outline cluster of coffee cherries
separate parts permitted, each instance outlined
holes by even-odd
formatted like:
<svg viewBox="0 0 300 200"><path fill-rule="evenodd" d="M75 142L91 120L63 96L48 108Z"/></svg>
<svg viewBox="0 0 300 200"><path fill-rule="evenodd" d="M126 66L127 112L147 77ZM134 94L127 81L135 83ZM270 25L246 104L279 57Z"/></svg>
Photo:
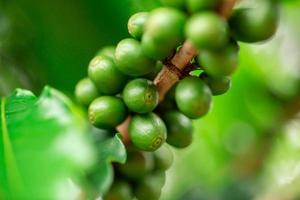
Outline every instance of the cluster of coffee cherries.
<svg viewBox="0 0 300 200"><path fill-rule="evenodd" d="M118 43L116 47L106 47L100 50L90 63L88 70L88 77L79 81L75 92L78 102L87 107L89 120L95 127L115 133L117 128L127 118L129 122L128 129L130 142L127 146L128 160L126 165L115 165L116 180L104 199L130 199L134 196L138 199L145 200L149 199L154 200L159 198L160 190L164 183L164 172L170 165L172 161L172 154L165 142L177 148L184 148L190 145L192 141L192 120L197 119L208 113L211 107L212 96L224 94L230 87L231 83L230 76L236 71L239 47L237 41L253 43L263 41L271 37L276 31L278 13L276 4L274 0L260 0L255 7L247 8L241 7L235 9L227 21L219 16L217 12L223 0L161 0L163 7L155 9L150 12L139 12L130 17L128 24L128 30L131 37L124 39ZM162 102L159 102L159 92L153 81L164 64L170 63L170 58L181 49L184 41L189 41L195 48L199 49L199 54L187 66L190 71L182 76L180 81L170 90Z"/></svg>

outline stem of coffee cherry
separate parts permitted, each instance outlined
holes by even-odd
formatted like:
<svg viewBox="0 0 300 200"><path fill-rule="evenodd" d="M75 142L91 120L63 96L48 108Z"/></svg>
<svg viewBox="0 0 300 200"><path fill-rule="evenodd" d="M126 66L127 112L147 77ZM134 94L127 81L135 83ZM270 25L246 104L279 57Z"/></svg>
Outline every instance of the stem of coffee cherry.
<svg viewBox="0 0 300 200"><path fill-rule="evenodd" d="M170 58L165 62L163 67L154 80L154 83L158 90L159 94L159 102L162 102L166 94L172 87L177 81L179 81L182 76L184 76L183 72L187 73L185 69L189 67L191 60L199 54L199 50L195 48L191 42L187 40L183 44L180 50L174 54L174 56ZM222 18L227 19L229 18L232 10L237 0L223 0L219 7L218 6L217 12ZM128 126L130 122L131 118L130 115L124 122L117 127L117 130L122 134L124 143L126 144L130 143L130 139L128 131Z"/></svg>

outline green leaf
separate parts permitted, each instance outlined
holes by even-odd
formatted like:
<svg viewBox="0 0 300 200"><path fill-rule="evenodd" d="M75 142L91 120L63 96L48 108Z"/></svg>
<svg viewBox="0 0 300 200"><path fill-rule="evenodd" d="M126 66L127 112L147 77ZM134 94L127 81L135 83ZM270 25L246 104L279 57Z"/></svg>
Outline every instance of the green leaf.
<svg viewBox="0 0 300 200"><path fill-rule="evenodd" d="M82 115L69 99L56 90L46 86L40 97L37 97L29 91L18 89L9 97L1 99L0 104L0 190L0 199L57 199L55 200L75 199L81 192L79 187L75 184L73 180L79 180L79 174L93 165L95 160L95 155L91 144L86 134L88 129L87 124Z"/></svg>
<svg viewBox="0 0 300 200"><path fill-rule="evenodd" d="M114 137L110 138L98 143L97 145L97 149L99 161L99 164L94 167L88 174L88 175L90 182L90 186L93 191L91 197L97 196L101 196L107 192L111 185L113 181L113 178L114 174L113 169L111 165L111 162L118 162L124 164L126 161L127 156L126 154L126 150L124 144L122 143L121 136L117 133Z"/></svg>

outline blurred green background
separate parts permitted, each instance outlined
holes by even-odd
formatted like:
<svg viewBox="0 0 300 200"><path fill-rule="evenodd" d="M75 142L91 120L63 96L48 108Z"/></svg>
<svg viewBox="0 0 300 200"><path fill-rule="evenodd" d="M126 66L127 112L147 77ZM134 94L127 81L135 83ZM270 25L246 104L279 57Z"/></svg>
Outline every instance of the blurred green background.
<svg viewBox="0 0 300 200"><path fill-rule="evenodd" d="M174 149L175 163L167 174L167 182L164 188L162 200L213 200L217 199L244 200L250 199L265 200L300 199L300 119L299 115L300 107L300 0L281 1L281 17L279 29L275 37L271 40L263 44L241 44L239 71L234 75L232 89L225 95L214 98L214 105L212 111L204 118L194 122L195 131L194 136L194 142L189 148L182 150ZM126 24L130 15L136 11L149 10L160 4L155 0L112 0L108 1L92 0L79 0L75 1L67 0L40 1L30 0L0 0L0 95L8 95L16 86L32 90L38 94L44 85L48 84L64 92L72 97L73 90L76 82L87 74L87 66L90 60L102 46L116 44L119 40L128 36Z"/></svg>

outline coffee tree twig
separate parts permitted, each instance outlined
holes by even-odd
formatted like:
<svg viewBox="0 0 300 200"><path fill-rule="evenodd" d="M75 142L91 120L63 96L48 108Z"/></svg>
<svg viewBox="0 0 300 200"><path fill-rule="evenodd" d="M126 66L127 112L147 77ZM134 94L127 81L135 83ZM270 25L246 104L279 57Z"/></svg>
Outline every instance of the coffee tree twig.
<svg viewBox="0 0 300 200"><path fill-rule="evenodd" d="M162 102L166 94L172 87L175 83L179 81L184 74L179 73L186 73L186 67L190 67L190 63L192 59L199 55L199 50L195 48L191 42L187 40L183 44L179 51L174 54L175 55L165 62L163 67L154 80L154 83L158 90L159 94L159 102ZM223 0L220 5L217 9L217 13L223 18L227 20L230 16L233 8L237 0ZM128 126L130 122L131 117L128 117L122 124L117 127L117 129L123 136L124 143L129 143L130 139L128 135Z"/></svg>

